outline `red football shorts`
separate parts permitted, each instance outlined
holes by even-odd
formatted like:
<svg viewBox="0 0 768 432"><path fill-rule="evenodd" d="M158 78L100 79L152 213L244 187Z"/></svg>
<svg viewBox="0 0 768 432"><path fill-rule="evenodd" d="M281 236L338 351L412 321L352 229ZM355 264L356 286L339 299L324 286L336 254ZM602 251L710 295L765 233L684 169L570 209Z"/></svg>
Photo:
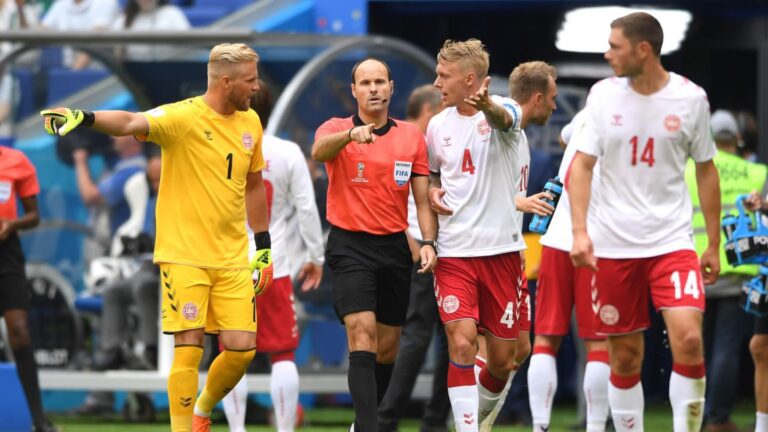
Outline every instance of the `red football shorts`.
<svg viewBox="0 0 768 432"><path fill-rule="evenodd" d="M597 303L593 302L597 293L594 283L595 279L593 270L586 268L574 268L568 252L544 246L542 251L538 282L536 289L536 314L535 319L536 325L535 334L555 336L564 336L568 334L572 309L575 308L579 336L584 339L604 339L604 336L598 336L594 329L594 317L597 310Z"/></svg>
<svg viewBox="0 0 768 432"><path fill-rule="evenodd" d="M263 294L256 297L257 315L257 351L270 353L296 350L299 344L299 333L295 308L292 283L290 277L286 276L274 280L270 288Z"/></svg>
<svg viewBox="0 0 768 432"><path fill-rule="evenodd" d="M631 259L610 259L602 258L598 259L596 278L598 312L594 318L596 332L600 334L624 334L639 331L650 327L648 308L649 297L656 310L679 308L693 309L705 312L705 297L699 259L693 250L681 250L654 257Z"/></svg>
<svg viewBox="0 0 768 432"><path fill-rule="evenodd" d="M517 339L520 321L518 300L524 278L519 251L504 254L482 257L457 258L453 257L439 258L435 273L435 293L441 318L443 323L464 319L472 319L477 323L480 331L487 332L500 339Z"/></svg>
<svg viewBox="0 0 768 432"><path fill-rule="evenodd" d="M518 312L519 318L518 325L520 331L530 332L531 328L531 312L529 290L527 277L525 273L525 268L523 267L521 271L522 275L522 282L518 296Z"/></svg>

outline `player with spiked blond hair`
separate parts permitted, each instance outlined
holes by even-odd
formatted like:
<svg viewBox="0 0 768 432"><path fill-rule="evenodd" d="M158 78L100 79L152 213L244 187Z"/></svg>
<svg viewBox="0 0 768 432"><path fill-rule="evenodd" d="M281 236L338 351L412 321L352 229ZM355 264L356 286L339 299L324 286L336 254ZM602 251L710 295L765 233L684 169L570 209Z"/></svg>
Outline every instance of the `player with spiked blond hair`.
<svg viewBox="0 0 768 432"><path fill-rule="evenodd" d="M162 326L164 332L174 334L175 345L173 362L168 381L171 427L172 432L210 431L210 412L243 376L255 353L256 312L255 297L270 286L272 277L271 242L269 235L265 188L261 172L265 165L261 147L263 131L258 115L250 109L250 101L258 90L258 54L245 44L220 44L211 49L208 66L208 87L205 94L140 113L121 111L89 111L59 108L41 112L47 132L62 136L77 127L89 127L113 136L133 135L157 143L162 148L162 173L157 203L157 233L154 261L160 265L162 286ZM218 333L225 349L215 358L209 370L205 388L197 399L199 363L203 354L203 337L206 332ZM242 214L254 232L257 252L253 261L248 264L248 240ZM250 275L254 269L260 270L253 281Z"/></svg>

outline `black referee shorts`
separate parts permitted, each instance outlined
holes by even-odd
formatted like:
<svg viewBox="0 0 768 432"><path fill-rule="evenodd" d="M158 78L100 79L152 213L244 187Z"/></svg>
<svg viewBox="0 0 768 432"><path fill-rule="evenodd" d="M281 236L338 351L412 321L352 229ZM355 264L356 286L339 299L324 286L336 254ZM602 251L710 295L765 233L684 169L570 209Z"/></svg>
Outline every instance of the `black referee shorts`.
<svg viewBox="0 0 768 432"><path fill-rule="evenodd" d="M23 254L18 236L15 233L4 241L0 241L0 313L13 309L21 309L28 310L30 301L30 293L24 267L25 263Z"/></svg>
<svg viewBox="0 0 768 432"><path fill-rule="evenodd" d="M385 325L400 326L404 324L409 303L412 260L405 233L382 235L348 231L337 227L332 227L327 241L326 260L331 270L332 294L335 311L341 322L348 313L364 311L375 311L377 321Z"/></svg>

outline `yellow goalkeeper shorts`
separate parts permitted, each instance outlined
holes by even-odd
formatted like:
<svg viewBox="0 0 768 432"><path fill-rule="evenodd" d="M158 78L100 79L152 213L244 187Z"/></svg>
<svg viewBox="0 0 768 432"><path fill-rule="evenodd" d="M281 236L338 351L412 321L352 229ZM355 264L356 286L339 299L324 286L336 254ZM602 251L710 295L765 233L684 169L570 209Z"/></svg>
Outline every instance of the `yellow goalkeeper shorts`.
<svg viewBox="0 0 768 432"><path fill-rule="evenodd" d="M256 305L252 279L250 271L246 269L209 269L177 264L160 263L162 300L162 329L164 333L170 334L186 330L204 328L207 333L217 334L221 330L235 330L256 332Z"/></svg>

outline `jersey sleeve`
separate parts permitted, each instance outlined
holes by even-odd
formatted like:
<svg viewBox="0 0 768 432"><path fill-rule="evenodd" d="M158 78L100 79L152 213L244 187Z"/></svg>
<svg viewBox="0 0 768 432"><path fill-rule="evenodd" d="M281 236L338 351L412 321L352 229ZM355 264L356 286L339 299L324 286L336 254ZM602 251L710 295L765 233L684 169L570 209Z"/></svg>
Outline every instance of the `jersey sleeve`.
<svg viewBox="0 0 768 432"><path fill-rule="evenodd" d="M696 108L694 112L695 117L695 123L691 134L690 151L690 155L693 160L697 162L705 162L710 160L715 156L716 148L711 132L709 105L705 94L697 102Z"/></svg>
<svg viewBox="0 0 768 432"><path fill-rule="evenodd" d="M163 147L171 145L185 134L194 122L189 118L195 116L191 109L194 105L186 101L159 106L143 113L149 124L149 132L147 136L141 138L155 143Z"/></svg>
<svg viewBox="0 0 768 432"><path fill-rule="evenodd" d="M22 162L22 168L23 166L22 174L18 180L16 193L19 198L25 198L37 195L40 191L40 188L34 165L23 155Z"/></svg>
<svg viewBox="0 0 768 432"><path fill-rule="evenodd" d="M290 151L286 153L289 157L290 190L292 201L297 211L300 235L307 248L308 259L315 264L324 264L324 243L320 218L315 199L314 188L309 170L303 154L298 146L290 145Z"/></svg>
<svg viewBox="0 0 768 432"><path fill-rule="evenodd" d="M571 142L567 144L573 147L578 151L594 157L601 157L604 151L603 133L601 129L599 103L593 102L588 104L583 111L583 118L575 125L571 138Z"/></svg>
<svg viewBox="0 0 768 432"><path fill-rule="evenodd" d="M264 169L265 165L265 160L263 154L263 129L260 121L257 121L257 136L255 139L254 151L251 157L249 168L249 173L258 172Z"/></svg>
<svg viewBox="0 0 768 432"><path fill-rule="evenodd" d="M417 131L416 136L417 140L417 144L418 150L413 164L412 171L413 174L429 176L430 168L426 141L419 131Z"/></svg>
<svg viewBox="0 0 768 432"><path fill-rule="evenodd" d="M438 128L434 116L433 119L429 122L426 135L426 145L427 151L429 172L439 174L440 172L440 164L439 159L437 155L436 138L436 132Z"/></svg>
<svg viewBox="0 0 768 432"><path fill-rule="evenodd" d="M493 95L492 98L493 101L501 106L511 115L512 119L512 125L507 129L503 132L518 132L521 130L522 114L522 107L514 100L510 98Z"/></svg>
<svg viewBox="0 0 768 432"><path fill-rule="evenodd" d="M340 119L332 118L323 123L317 130L315 136L315 141L316 141L324 137L341 131L341 124Z"/></svg>

